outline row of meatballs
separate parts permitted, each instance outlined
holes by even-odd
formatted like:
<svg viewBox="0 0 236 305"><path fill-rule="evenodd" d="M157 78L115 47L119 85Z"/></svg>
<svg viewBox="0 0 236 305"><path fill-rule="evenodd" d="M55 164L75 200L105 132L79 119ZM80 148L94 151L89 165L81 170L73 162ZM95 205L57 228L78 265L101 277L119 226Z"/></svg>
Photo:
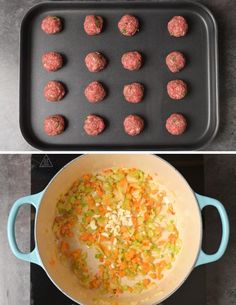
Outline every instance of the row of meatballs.
<svg viewBox="0 0 236 305"><path fill-rule="evenodd" d="M118 28L121 34L125 36L134 36L140 29L140 23L137 17L129 14L122 16L118 23ZM184 17L180 16L174 16L168 23L167 28L171 36L178 37L182 37L186 35L188 30L188 25ZM85 16L84 25L84 30L88 35L92 36L97 35L101 33L103 29L103 24L104 22L102 16L91 15ZM63 24L62 19L56 16L48 16L43 19L41 24L41 28L45 33L50 35L55 34L61 32L63 28Z"/></svg>
<svg viewBox="0 0 236 305"><path fill-rule="evenodd" d="M51 136L55 136L61 134L65 129L65 118L61 115L52 115L45 118L44 123L44 130L47 135ZM105 123L103 118L97 115L91 114L85 119L83 128L86 133L91 136L96 136L103 132L105 128ZM140 116L133 114L126 116L123 122L123 125L125 133L131 136L135 136L139 134L143 131L144 127L144 120ZM181 134L185 131L187 124L186 120L182 114L175 113L166 119L166 128L169 133L173 135L177 135Z"/></svg>
<svg viewBox="0 0 236 305"><path fill-rule="evenodd" d="M49 72L54 72L62 68L63 64L63 56L57 52L52 51L50 52L46 52L42 57L42 64L45 70ZM85 60L85 64L87 68L91 72L98 72L103 70L107 66L107 61L104 55L99 52L91 52L86 55ZM142 56L140 52L136 51L130 51L132 52L127 52L123 54L121 58L121 62L124 68L131 71L138 70L142 67ZM184 54L178 51L174 51L167 55L166 60L166 64L169 69L173 73L180 72L184 68L186 64L186 60Z"/></svg>
<svg viewBox="0 0 236 305"><path fill-rule="evenodd" d="M65 87L63 83L58 81L53 80L48 82L44 88L44 96L47 101L52 102L56 102L61 100L65 96L66 92ZM84 91L85 96L90 103L96 103L100 102L104 100L107 94L105 89L102 83L97 81L93 81L87 85ZM135 82L134 83L126 84L123 89L123 94L126 101L130 103L139 103L143 100L144 92L144 87L141 83ZM186 83L181 80L170 80L167 85L167 90L169 97L175 100L179 100L184 98L187 92L187 87Z"/></svg>

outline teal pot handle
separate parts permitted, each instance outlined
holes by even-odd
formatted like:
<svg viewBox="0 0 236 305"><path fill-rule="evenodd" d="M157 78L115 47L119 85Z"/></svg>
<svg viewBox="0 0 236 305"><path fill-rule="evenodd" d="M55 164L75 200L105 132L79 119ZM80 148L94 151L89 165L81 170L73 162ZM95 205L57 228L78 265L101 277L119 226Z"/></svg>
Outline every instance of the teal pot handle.
<svg viewBox="0 0 236 305"><path fill-rule="evenodd" d="M7 232L9 244L12 251L15 256L19 259L37 264L41 266L42 266L42 264L39 256L37 247L35 247L33 251L29 253L24 253L19 250L16 240L15 233L15 223L17 215L21 206L30 204L34 206L37 214L37 212L43 193L44 192L41 192L36 194L20 198L14 203L10 211L8 219L7 228Z"/></svg>
<svg viewBox="0 0 236 305"><path fill-rule="evenodd" d="M221 202L215 199L204 196L197 194L196 193L196 197L198 201L199 206L201 210L205 207L208 206L212 206L216 208L219 214L221 220L222 228L222 236L219 248L218 249L215 253L210 255L205 253L202 249L201 249L195 265L196 266L197 266L213 262L219 260L223 255L227 247L229 239L229 222L227 214L225 209Z"/></svg>

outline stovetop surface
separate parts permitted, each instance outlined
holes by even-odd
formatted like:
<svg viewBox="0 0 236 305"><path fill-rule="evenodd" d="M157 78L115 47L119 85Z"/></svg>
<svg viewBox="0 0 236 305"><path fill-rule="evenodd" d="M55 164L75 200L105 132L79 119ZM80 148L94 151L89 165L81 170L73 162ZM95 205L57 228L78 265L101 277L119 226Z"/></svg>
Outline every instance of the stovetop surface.
<svg viewBox="0 0 236 305"><path fill-rule="evenodd" d="M75 305L73 301L68 298L56 288L47 276L43 269L35 264L31 264L30 268L31 274L31 305ZM43 190L56 173L66 164L79 155L67 155L57 154L53 155L32 155L31 164L31 192L36 193ZM200 266L192 271L192 272L185 282L172 296L162 303L162 305L206 305L206 270L204 266ZM180 171L195 191L199 193L204 193L204 168L203 157L200 155L162 155L161 157L169 162ZM34 248L34 210L32 207L31 236L31 247Z"/></svg>

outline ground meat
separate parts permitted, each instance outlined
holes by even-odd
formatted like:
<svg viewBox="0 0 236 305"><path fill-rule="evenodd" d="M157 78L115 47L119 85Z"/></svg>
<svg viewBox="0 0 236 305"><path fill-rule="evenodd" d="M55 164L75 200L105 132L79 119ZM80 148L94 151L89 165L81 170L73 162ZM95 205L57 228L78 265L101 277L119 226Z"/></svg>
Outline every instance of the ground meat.
<svg viewBox="0 0 236 305"><path fill-rule="evenodd" d="M138 83L133 83L125 85L123 90L123 94L127 102L134 103L138 103L142 101L144 93L144 87L142 84Z"/></svg>
<svg viewBox="0 0 236 305"><path fill-rule="evenodd" d="M138 70L141 68L142 62L142 57L140 53L136 51L132 51L134 52L130 52L124 53L121 59L122 64L124 68L131 71Z"/></svg>
<svg viewBox="0 0 236 305"><path fill-rule="evenodd" d="M144 122L142 118L136 115L130 115L126 117L123 123L124 129L127 134L131 136L135 136L139 134L143 130L144 126Z"/></svg>
<svg viewBox="0 0 236 305"><path fill-rule="evenodd" d="M100 82L96 81L93 81L86 87L84 93L88 101L92 103L96 103L101 101L105 98L106 94L106 92L103 86Z"/></svg>
<svg viewBox="0 0 236 305"><path fill-rule="evenodd" d="M186 119L182 114L174 113L166 120L166 128L169 133L173 135L180 135L184 133L187 127L187 123Z"/></svg>
<svg viewBox="0 0 236 305"><path fill-rule="evenodd" d="M93 114L89 115L88 115L84 123L84 129L87 134L91 136L95 136L99 134L104 130L105 126L104 120L100 117L96 115L91 115Z"/></svg>
<svg viewBox="0 0 236 305"><path fill-rule="evenodd" d="M46 16L42 21L41 25L41 29L47 34L54 34L59 33L62 29L62 22L60 18L55 16Z"/></svg>
<svg viewBox="0 0 236 305"><path fill-rule="evenodd" d="M174 51L175 52L171 52L166 58L166 63L170 71L174 73L181 71L185 66L186 62L184 55L180 52Z"/></svg>
<svg viewBox="0 0 236 305"><path fill-rule="evenodd" d="M103 26L103 18L101 16L89 15L87 16L86 17L84 23L84 28L85 32L89 35L96 35L101 33Z"/></svg>
<svg viewBox="0 0 236 305"><path fill-rule="evenodd" d="M56 71L62 67L63 63L63 59L61 54L56 52L46 52L48 53L44 53L42 57L42 64L45 70L49 72L53 72Z"/></svg>
<svg viewBox="0 0 236 305"><path fill-rule="evenodd" d="M92 52L88 54L87 55L85 58L85 63L87 67L90 72L98 72L104 69L107 63L107 61L106 59L101 53L97 52Z"/></svg>
<svg viewBox="0 0 236 305"><path fill-rule="evenodd" d="M186 96L187 92L187 86L185 82L181 80L173 80L169 82L168 82L167 86L167 90L169 97L175 100L179 100L184 98Z"/></svg>
<svg viewBox="0 0 236 305"><path fill-rule="evenodd" d="M118 27L121 33L125 36L131 36L135 35L135 34L139 29L139 23L138 19L134 16L130 15L124 15L120 20L118 23Z"/></svg>
<svg viewBox="0 0 236 305"><path fill-rule="evenodd" d="M168 23L168 30L171 36L177 37L181 37L186 35L188 30L188 26L187 22L184 17L180 16L174 16Z"/></svg>
<svg viewBox="0 0 236 305"><path fill-rule="evenodd" d="M59 115L52 115L47 117L46 117L44 121L44 130L47 135L51 136L55 136L60 134L64 131L65 127L65 121L63 116Z"/></svg>
<svg viewBox="0 0 236 305"><path fill-rule="evenodd" d="M63 84L61 82L57 81L49 81L44 88L44 95L45 99L51 102L55 102L60 100L64 97L65 93L65 88Z"/></svg>

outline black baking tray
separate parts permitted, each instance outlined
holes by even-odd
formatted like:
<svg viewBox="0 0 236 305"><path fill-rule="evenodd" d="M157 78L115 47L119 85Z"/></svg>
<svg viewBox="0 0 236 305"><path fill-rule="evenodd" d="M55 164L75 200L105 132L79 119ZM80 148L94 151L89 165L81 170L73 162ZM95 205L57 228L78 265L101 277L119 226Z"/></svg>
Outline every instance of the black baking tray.
<svg viewBox="0 0 236 305"><path fill-rule="evenodd" d="M44 150L78 150L82 151L111 150L189 150L200 149L214 137L217 131L219 122L218 95L218 55L217 26L214 18L210 11L202 5L192 2L167 1L119 1L47 2L36 5L24 17L21 28L20 85L20 124L22 133L27 141L34 147ZM44 118L52 114L61 114L66 117L68 126L63 134L55 137L50 137L44 134L43 127ZM108 90L108 96L104 101L95 105L87 102L83 93L85 86L93 80L98 80L104 83ZM67 96L58 103L50 103L45 101L43 95L44 85L50 80L60 80L67 86ZM165 130L165 120L173 112L183 113L188 118L188 129L182 136L172 136ZM60 71L49 73L43 70L41 64L41 58L43 53L52 50L60 52L66 57L66 64ZM125 102L122 94L123 84L138 81L145 85L146 91L144 100L139 104L132 104ZM91 113L101 115L106 121L107 127L103 133L96 137L87 136L83 130L83 123L86 116ZM109 64L104 71L97 73L88 72L84 63L85 55L91 51L100 51L108 58ZM175 102L168 97L166 90L166 82L173 79L183 79L188 83L189 93L183 101ZM121 16L129 13L137 16L140 22L140 32L132 37L126 37L120 34L117 25ZM144 65L139 71L131 72L124 69L119 61L123 53L132 50L138 50L144 55ZM182 38L172 38L167 31L167 22L175 15L183 15L189 23L189 32L187 36ZM131 137L125 134L123 128L123 121L125 116L133 113L142 116L145 121L145 129L139 136ZM94 37L88 36L83 29L84 17L89 14L95 14L103 16L106 25L102 34ZM187 67L177 74L170 73L165 64L165 58L168 53L175 50L182 51L187 57ZM46 35L40 28L41 20L48 15L55 15L61 17L64 23L64 28L62 32L56 35Z"/></svg>

